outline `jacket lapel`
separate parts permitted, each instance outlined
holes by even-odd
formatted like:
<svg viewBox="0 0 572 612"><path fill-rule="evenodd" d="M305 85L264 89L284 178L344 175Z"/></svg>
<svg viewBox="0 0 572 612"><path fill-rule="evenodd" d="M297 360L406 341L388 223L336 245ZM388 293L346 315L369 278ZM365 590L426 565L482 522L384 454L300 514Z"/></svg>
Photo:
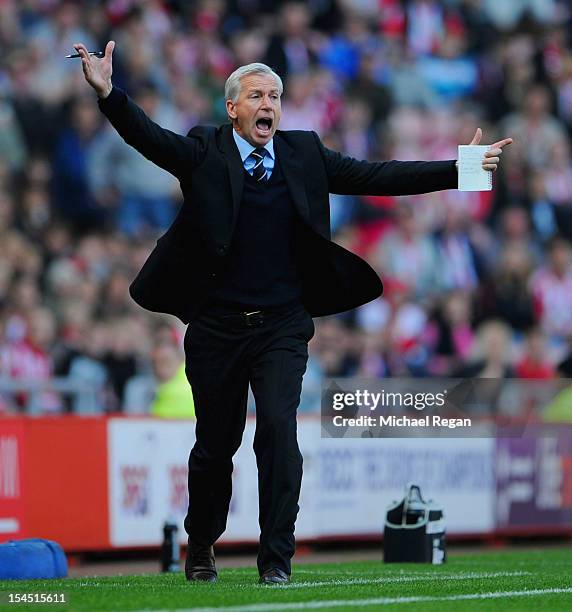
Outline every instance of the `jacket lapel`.
<svg viewBox="0 0 572 612"><path fill-rule="evenodd" d="M277 132L274 136L274 145L277 161L281 164L284 177L289 191L295 206L302 219L310 226L310 211L305 189L304 169L299 159L295 154L294 150Z"/></svg>
<svg viewBox="0 0 572 612"><path fill-rule="evenodd" d="M220 149L225 159L228 170L231 188L232 198L232 232L236 223L240 202L242 196L244 181L244 167L237 147L232 134L232 126L229 124L222 126Z"/></svg>

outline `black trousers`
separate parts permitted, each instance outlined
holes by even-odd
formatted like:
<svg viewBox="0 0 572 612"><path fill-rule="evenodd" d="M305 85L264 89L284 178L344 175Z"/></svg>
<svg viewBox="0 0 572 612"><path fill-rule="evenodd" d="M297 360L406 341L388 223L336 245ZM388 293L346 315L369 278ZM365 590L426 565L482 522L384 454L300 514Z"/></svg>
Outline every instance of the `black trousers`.
<svg viewBox="0 0 572 612"><path fill-rule="evenodd" d="M295 550L294 527L297 514L302 474L302 458L297 441L296 414L300 399L301 385L308 358L307 345L314 333L314 322L300 302L263 312L263 318L253 316L248 325L244 317L206 310L189 325L185 337L186 372L193 391L196 416L196 441L189 458L189 506L184 528L192 541L204 545L212 545L225 530L232 490L231 476L233 468L232 458L240 446L246 420L248 385L252 388L256 406L256 427L254 445L258 471L260 542L257 564L260 573L275 566L291 574L291 557Z"/></svg>

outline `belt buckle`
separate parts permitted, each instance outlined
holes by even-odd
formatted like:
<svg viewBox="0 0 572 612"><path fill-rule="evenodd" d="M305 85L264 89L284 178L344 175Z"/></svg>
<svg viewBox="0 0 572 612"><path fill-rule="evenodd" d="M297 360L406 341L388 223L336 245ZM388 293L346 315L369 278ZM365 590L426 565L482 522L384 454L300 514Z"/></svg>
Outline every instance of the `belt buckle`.
<svg viewBox="0 0 572 612"><path fill-rule="evenodd" d="M256 326L256 321L262 322L262 311L258 310L256 311L248 312L244 312L240 313L244 316L244 320L246 327L252 327ZM259 319L254 315L260 315Z"/></svg>

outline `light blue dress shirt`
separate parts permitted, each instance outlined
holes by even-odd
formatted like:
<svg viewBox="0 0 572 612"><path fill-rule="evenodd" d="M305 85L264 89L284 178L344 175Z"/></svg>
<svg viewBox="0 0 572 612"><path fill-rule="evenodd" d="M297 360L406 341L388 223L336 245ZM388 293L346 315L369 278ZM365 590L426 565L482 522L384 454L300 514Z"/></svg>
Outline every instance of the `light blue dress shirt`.
<svg viewBox="0 0 572 612"><path fill-rule="evenodd" d="M233 136L245 169L247 171L252 175L255 164L255 159L249 155L257 148L253 146L241 136L233 129ZM273 142L273 138L262 148L266 149L267 153L264 157L263 164L267 172L267 178L269 179L273 170L275 162Z"/></svg>

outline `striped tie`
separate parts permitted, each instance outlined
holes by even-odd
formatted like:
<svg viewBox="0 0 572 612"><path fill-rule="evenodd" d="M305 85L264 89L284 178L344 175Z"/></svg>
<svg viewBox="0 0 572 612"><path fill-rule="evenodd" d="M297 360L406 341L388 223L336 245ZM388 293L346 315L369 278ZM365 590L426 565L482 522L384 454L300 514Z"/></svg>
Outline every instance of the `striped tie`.
<svg viewBox="0 0 572 612"><path fill-rule="evenodd" d="M263 162L266 151L264 148L256 148L251 154L255 161L255 165L253 169L253 176L258 182L266 180L267 176L267 171L264 166Z"/></svg>

